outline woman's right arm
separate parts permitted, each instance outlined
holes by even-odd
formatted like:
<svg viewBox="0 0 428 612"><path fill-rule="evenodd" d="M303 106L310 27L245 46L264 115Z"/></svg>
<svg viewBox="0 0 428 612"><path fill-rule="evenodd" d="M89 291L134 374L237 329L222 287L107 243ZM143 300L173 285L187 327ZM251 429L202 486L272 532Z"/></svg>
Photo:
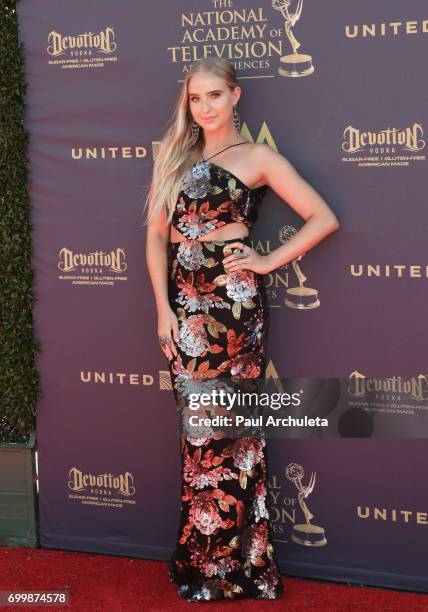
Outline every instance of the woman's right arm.
<svg viewBox="0 0 428 612"><path fill-rule="evenodd" d="M174 341L179 342L178 320L169 303L168 296L168 283L167 246L169 238L170 226L167 222L166 211L162 209L156 219L149 219L148 224L146 246L146 259L155 298L158 318L158 327L157 332L159 337L164 336L171 339L171 343L163 348L166 357L171 360L173 356L177 356L177 351Z"/></svg>

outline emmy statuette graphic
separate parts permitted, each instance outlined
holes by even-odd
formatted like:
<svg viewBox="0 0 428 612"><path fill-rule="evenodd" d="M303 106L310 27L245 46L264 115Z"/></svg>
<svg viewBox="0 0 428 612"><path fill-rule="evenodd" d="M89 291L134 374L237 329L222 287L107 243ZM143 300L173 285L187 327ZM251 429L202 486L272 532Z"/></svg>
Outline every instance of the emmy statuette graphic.
<svg viewBox="0 0 428 612"><path fill-rule="evenodd" d="M292 541L299 544L312 547L325 545L327 543L324 528L314 525L310 522L313 517L306 504L305 500L313 490L315 485L315 474L312 473L308 484L306 487L301 483L304 476L304 471L301 465L295 463L291 463L286 466L285 473L287 479L294 483L298 491L298 501L306 520L305 524L295 524L293 527L293 532L291 536Z"/></svg>
<svg viewBox="0 0 428 612"><path fill-rule="evenodd" d="M303 0L298 0L296 11L290 15L289 8L292 0L272 0L272 5L273 9L280 11L285 21L284 27L289 42L292 48L292 53L281 57L280 60L281 64L278 69L278 73L283 76L292 77L298 77L310 75L314 72L314 68L312 64L312 57L307 54L298 53L297 50L301 45L294 36L292 29L300 17L303 5Z"/></svg>
<svg viewBox="0 0 428 612"><path fill-rule="evenodd" d="M287 287L285 303L289 307L297 309L310 309L317 308L320 304L317 289L305 287L303 285L307 278L303 273L297 262L306 254L302 254L297 258L291 261L292 267L296 275L299 282L299 287ZM283 226L279 233L279 239L281 243L284 243L291 239L297 232L293 226Z"/></svg>

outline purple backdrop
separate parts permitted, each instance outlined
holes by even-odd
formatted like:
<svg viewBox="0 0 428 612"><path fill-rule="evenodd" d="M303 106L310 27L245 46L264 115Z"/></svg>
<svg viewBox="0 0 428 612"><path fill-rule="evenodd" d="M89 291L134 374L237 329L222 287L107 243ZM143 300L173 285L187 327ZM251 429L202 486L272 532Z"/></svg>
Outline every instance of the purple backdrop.
<svg viewBox="0 0 428 612"><path fill-rule="evenodd" d="M269 448L270 490L275 509L275 529L282 572L427 591L425 532L427 525L425 400L416 411L402 409L415 398L414 392L391 392L384 381L391 377L425 384L427 264L425 254L427 220L424 179L427 166L425 136L427 82L423 79L427 23L425 2L415 0L409 7L395 0L377 3L307 2L293 29L301 53L310 55L314 73L296 78L280 75L281 57L291 52L282 14L268 2L246 1L215 3L189 0L164 6L145 2L23 0L18 4L21 36L26 58L36 285L35 320L43 348L39 363L45 395L39 405L38 434L42 546L167 559L175 542L179 508L179 455L175 409L165 361L157 343L155 307L145 263L145 236L140 213L152 169L154 151L174 106L183 75L194 59L218 52L234 61L243 92L239 107L244 137L268 144L282 153L332 206L342 228L304 256L298 264L321 303L314 309L295 309L286 305L287 290L300 284L291 264L268 277L271 323L269 376L339 378L352 388L357 379L375 387L371 398L349 391L349 397L378 424L370 440L347 428L345 438L272 440ZM304 222L270 190L254 233L254 246L263 253L280 245L287 225L299 229ZM284 475L290 462L302 465L302 486L316 472L316 486L306 502L328 541L317 548L293 542L293 527L304 521L295 484ZM387 419L395 418L392 438Z"/></svg>

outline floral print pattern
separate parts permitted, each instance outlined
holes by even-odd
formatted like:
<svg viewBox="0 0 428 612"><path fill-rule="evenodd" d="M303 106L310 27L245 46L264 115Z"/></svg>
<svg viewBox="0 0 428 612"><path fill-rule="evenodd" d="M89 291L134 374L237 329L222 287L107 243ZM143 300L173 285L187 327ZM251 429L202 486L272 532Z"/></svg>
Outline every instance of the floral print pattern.
<svg viewBox="0 0 428 612"><path fill-rule="evenodd" d="M177 585L178 594L189 601L203 601L246 598L275 599L280 597L284 589L275 552L269 513L266 446L263 437L253 434L233 438L206 425L179 432L182 463L181 480L181 509L176 544L169 563L170 580ZM186 411L185 399L188 394L228 387L235 378L253 379L264 375L268 324L267 297L263 277L248 270L225 272L222 261L228 241L186 241L168 244L168 292L170 304L179 321L178 356L168 363L179 413ZM205 179L202 172L199 193L203 192ZM250 245L250 238L241 241Z"/></svg>
<svg viewBox="0 0 428 612"><path fill-rule="evenodd" d="M185 174L182 180L176 206L171 223L182 235L190 240L196 240L210 232L232 222L240 222L246 224L250 231L258 217L259 207L267 190L267 186L262 186L256 189L249 189L239 179L223 168L207 161L201 161L195 163L190 171ZM198 247L188 246L187 248L196 249Z"/></svg>
<svg viewBox="0 0 428 612"><path fill-rule="evenodd" d="M185 269L190 270L195 270L199 268L204 263L205 259L201 243L198 241L182 241L179 245L177 253L177 260Z"/></svg>
<svg viewBox="0 0 428 612"><path fill-rule="evenodd" d="M182 181L181 189L184 193L191 198L201 198L206 196L209 192L211 188L210 175L210 165L206 162L201 161L195 164L190 172L186 173Z"/></svg>

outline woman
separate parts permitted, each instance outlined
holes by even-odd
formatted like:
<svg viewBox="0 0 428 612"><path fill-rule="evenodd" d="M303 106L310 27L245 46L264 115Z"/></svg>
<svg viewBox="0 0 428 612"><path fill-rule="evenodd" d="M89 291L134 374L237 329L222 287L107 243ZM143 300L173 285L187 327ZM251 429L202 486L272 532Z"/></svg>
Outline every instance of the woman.
<svg viewBox="0 0 428 612"><path fill-rule="evenodd" d="M186 76L171 123L159 147L146 204L149 210L146 257L157 306L159 340L168 362L178 410L182 416L189 415L189 391L193 384L215 383L264 379L268 310L263 275L306 252L339 227L337 218L317 192L303 180L285 158L266 145L250 143L241 136L239 117L236 107L241 93L232 64L224 59L211 57L197 62ZM266 446L263 437L258 435L227 436L225 432L203 425L192 434L183 429L180 436L181 449L182 503L177 543L169 565L170 579L179 585L178 594L190 601L235 598L275 599L281 596L283 587L273 542L269 511ZM289 241L263 257L251 248L249 236L268 186L305 219L306 223Z"/></svg>

